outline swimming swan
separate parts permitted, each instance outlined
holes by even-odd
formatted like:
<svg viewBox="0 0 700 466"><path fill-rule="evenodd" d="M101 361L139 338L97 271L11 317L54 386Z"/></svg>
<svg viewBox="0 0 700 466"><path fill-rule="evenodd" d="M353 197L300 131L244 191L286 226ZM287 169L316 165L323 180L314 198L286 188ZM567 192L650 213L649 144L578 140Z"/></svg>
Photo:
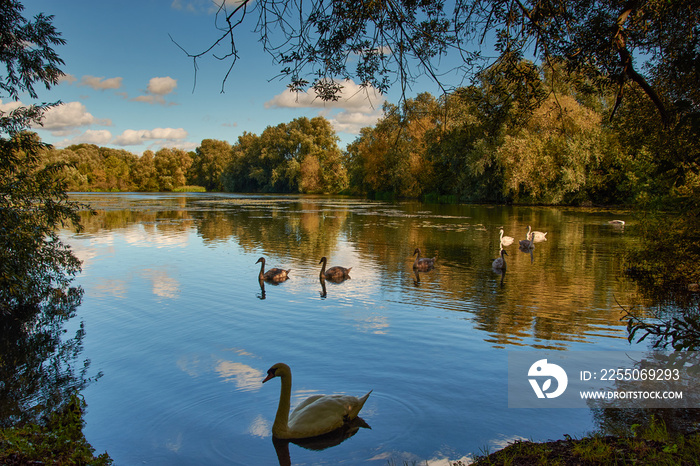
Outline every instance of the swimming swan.
<svg viewBox="0 0 700 466"><path fill-rule="evenodd" d="M265 383L275 377L281 377L281 387L279 403L272 429L273 436L282 439L297 439L314 437L328 433L342 427L348 422L356 418L370 394L372 390L360 398L346 395L314 395L301 402L290 414L290 403L292 380L291 369L285 363L279 363L272 366L267 372L267 377L261 382Z"/></svg>
<svg viewBox="0 0 700 466"><path fill-rule="evenodd" d="M318 264L323 264L320 273L320 277L327 279L331 281L341 281L350 278L349 274L352 268L353 267L347 268L336 266L332 267L326 270L327 257L323 256Z"/></svg>
<svg viewBox="0 0 700 466"><path fill-rule="evenodd" d="M507 246L511 245L514 241L514 238L510 236L504 236L504 231L502 227L500 230L500 244L503 246Z"/></svg>
<svg viewBox="0 0 700 466"><path fill-rule="evenodd" d="M532 239L533 241L538 242L547 241L547 232L536 231L532 231L531 233Z"/></svg>
<svg viewBox="0 0 700 466"><path fill-rule="evenodd" d="M260 280L272 281L276 282L283 281L289 278L288 275L291 269L285 270L277 268L272 268L266 272L264 271L265 263L265 259L261 256L256 263L261 263L261 267L259 275Z"/></svg>
<svg viewBox="0 0 700 466"><path fill-rule="evenodd" d="M530 249L534 249L534 240L532 235L531 234L531 228L532 227L528 226L528 232L525 240L520 240L519 243L519 247L526 250Z"/></svg>
<svg viewBox="0 0 700 466"><path fill-rule="evenodd" d="M422 258L420 249L416 248L413 254L416 255L416 258L413 265L413 270L420 270L427 271L433 268L435 264L436 259L435 257L431 258Z"/></svg>
<svg viewBox="0 0 700 466"><path fill-rule="evenodd" d="M500 252L500 257L495 259L492 264L492 268L497 269L506 269L506 266L505 255L508 255L506 251L502 248Z"/></svg>

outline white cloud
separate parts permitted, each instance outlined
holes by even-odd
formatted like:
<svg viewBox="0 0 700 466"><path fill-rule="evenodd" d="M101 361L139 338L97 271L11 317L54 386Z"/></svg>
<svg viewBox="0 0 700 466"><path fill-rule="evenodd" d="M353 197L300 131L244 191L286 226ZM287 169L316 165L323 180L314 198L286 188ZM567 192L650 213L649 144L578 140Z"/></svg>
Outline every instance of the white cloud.
<svg viewBox="0 0 700 466"><path fill-rule="evenodd" d="M261 385L260 381L265 374L259 370L245 364L224 360L220 360L214 369L225 382L233 382L239 390L248 391L256 391L260 389Z"/></svg>
<svg viewBox="0 0 700 466"><path fill-rule="evenodd" d="M132 99L131 100L135 102L142 102L152 104L157 103L162 104L166 103L162 96L148 95L142 95L136 97Z"/></svg>
<svg viewBox="0 0 700 466"><path fill-rule="evenodd" d="M319 113L329 120L336 131L351 134L358 134L362 127L373 126L383 114L382 108L385 98L373 87L363 87L350 80L342 82L343 88L338 101L330 102L325 102L318 98L312 89L305 92L296 93L285 91L277 95L264 104L266 108L320 108L324 110Z"/></svg>
<svg viewBox="0 0 700 466"><path fill-rule="evenodd" d="M123 78L119 77L109 78L105 79L104 77L96 77L87 75L82 77L79 86L87 86L92 88L96 90L117 89L121 88Z"/></svg>
<svg viewBox="0 0 700 466"><path fill-rule="evenodd" d="M94 125L111 126L112 122L108 119L99 119L90 114L82 103L77 101L62 104L51 108L46 111L43 122L43 129L49 130L55 135L67 134L78 127Z"/></svg>
<svg viewBox="0 0 700 466"><path fill-rule="evenodd" d="M53 144L55 147L64 148L71 145L75 145L84 143L88 144L103 145L109 143L112 138L111 132L107 130L88 130L83 133L72 138L63 140L57 143Z"/></svg>
<svg viewBox="0 0 700 466"><path fill-rule="evenodd" d="M286 90L274 97L263 105L267 108L304 108L308 107L317 108L340 108L348 110L371 112L377 108L381 108L385 100L383 96L373 87L363 87L354 83L351 79L342 82L343 87L338 101L324 101L317 97L312 88L304 92L291 92Z"/></svg>
<svg viewBox="0 0 700 466"><path fill-rule="evenodd" d="M0 98L0 112L8 113L18 108L23 106L23 105L21 101L10 101L4 104Z"/></svg>
<svg viewBox="0 0 700 466"><path fill-rule="evenodd" d="M166 95L172 92L177 86L177 82L175 79L168 77L155 77L150 79L147 90L150 94L157 95Z"/></svg>
<svg viewBox="0 0 700 466"><path fill-rule="evenodd" d="M178 141L186 138L188 135L187 131L182 128L156 128L151 130L126 130L120 135L115 138L114 144L122 146L134 145L138 145L146 143L150 141L158 140L169 141Z"/></svg>
<svg viewBox="0 0 700 466"><path fill-rule="evenodd" d="M100 145L107 144L112 139L112 135L110 131L106 130L87 130L81 135L74 138L72 144L87 143L91 144Z"/></svg>
<svg viewBox="0 0 700 466"><path fill-rule="evenodd" d="M333 127L336 131L351 134L359 134L361 128L366 127L374 126L383 115L383 111L379 109L369 113L357 112L346 112L348 111L339 112L329 119Z"/></svg>
<svg viewBox="0 0 700 466"><path fill-rule="evenodd" d="M69 84L72 84L77 81L77 79L74 75L70 74L61 75L58 79L59 84L65 82Z"/></svg>
<svg viewBox="0 0 700 466"><path fill-rule="evenodd" d="M234 8L242 4L242 0L185 0L187 1L179 0L173 0L171 4L171 8L192 13L215 13L220 9L222 4L224 5L227 10Z"/></svg>
<svg viewBox="0 0 700 466"><path fill-rule="evenodd" d="M155 77L150 79L146 92L146 94L136 97L130 100L137 102L143 102L151 104L166 104L164 96L173 92L177 86L177 80L169 77ZM167 105L175 105L171 103Z"/></svg>

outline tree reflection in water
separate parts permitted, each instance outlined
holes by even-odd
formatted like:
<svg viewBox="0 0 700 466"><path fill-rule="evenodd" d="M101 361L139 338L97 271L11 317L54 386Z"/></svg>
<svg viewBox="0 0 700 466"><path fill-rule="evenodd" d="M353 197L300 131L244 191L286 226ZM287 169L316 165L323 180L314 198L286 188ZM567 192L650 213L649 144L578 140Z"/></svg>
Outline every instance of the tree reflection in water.
<svg viewBox="0 0 700 466"><path fill-rule="evenodd" d="M600 432L606 435L625 436L632 436L636 434L635 429L651 427L654 422L660 425L668 432L674 434L693 432L700 426L700 409L693 408L700 405L700 394L697 388L697 375L700 371L700 353L693 351L672 352L650 351L644 361L637 361L634 365L636 369L645 370L651 369L656 370L674 368L680 369L683 376L672 384L661 379L648 382L647 388L656 391L682 391L682 399L654 400L655 408L635 407L644 403L633 399L625 403L621 400L612 400L592 399L587 402ZM615 390L619 392L640 389L637 381L615 380Z"/></svg>
<svg viewBox="0 0 700 466"><path fill-rule="evenodd" d="M84 327L82 321L73 338L66 338L65 324L76 315L76 311L82 300L82 288L70 288L65 291L55 290L51 298L37 305L16 309L12 314L0 316L0 381L0 422L3 428L26 422L38 422L49 414L65 406L72 396L100 377L101 373L88 377L90 361L86 359L80 363L79 359L83 349Z"/></svg>

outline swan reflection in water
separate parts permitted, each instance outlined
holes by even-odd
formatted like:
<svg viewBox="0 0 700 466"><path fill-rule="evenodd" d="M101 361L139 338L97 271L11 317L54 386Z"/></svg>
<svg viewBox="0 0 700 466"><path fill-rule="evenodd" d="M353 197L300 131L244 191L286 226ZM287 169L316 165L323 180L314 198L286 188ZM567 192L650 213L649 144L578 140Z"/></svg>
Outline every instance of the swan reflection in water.
<svg viewBox="0 0 700 466"><path fill-rule="evenodd" d="M261 293L257 295L258 298L262 300L263 300L266 298L265 287L265 281L263 280L259 280L260 290L261 288Z"/></svg>
<svg viewBox="0 0 700 466"><path fill-rule="evenodd" d="M534 248L528 248L520 247L519 250L524 253L530 254L531 264L534 263Z"/></svg>
<svg viewBox="0 0 700 466"><path fill-rule="evenodd" d="M320 279L319 280L322 288L320 294L321 298L326 298L327 296L327 292L325 280L322 276L318 278Z"/></svg>
<svg viewBox="0 0 700 466"><path fill-rule="evenodd" d="M267 283L276 286L280 285L284 281L268 281L260 279L259 280L260 291L261 292L256 295L259 299L263 300L266 299L266 295L265 284Z"/></svg>
<svg viewBox="0 0 700 466"><path fill-rule="evenodd" d="M501 276L500 283L500 287L503 287L506 273L506 269L505 268L501 269L492 268L493 272Z"/></svg>
<svg viewBox="0 0 700 466"><path fill-rule="evenodd" d="M290 466L292 463L288 444L292 443L308 450L320 451L340 444L356 434L360 428L372 428L359 416L332 432L320 436L304 439L296 439L292 440L286 439L282 439L272 436L272 440L278 459L280 466Z"/></svg>
<svg viewBox="0 0 700 466"><path fill-rule="evenodd" d="M420 274L419 270L415 269L414 270L415 277L414 280L414 284L415 286L419 286L420 284Z"/></svg>

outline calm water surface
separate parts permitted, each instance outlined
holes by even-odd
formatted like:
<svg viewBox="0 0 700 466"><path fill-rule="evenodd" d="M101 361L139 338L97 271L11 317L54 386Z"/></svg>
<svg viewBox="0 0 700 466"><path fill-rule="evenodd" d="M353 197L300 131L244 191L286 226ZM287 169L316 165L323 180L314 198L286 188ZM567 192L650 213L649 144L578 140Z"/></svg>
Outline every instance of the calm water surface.
<svg viewBox="0 0 700 466"><path fill-rule="evenodd" d="M83 393L88 404L86 436L99 453L106 450L118 465L153 464L174 465L209 464L274 465L287 454L293 464L399 464L416 461L444 464L496 449L518 438L543 440L582 435L597 427L589 409L514 409L507 406L507 353L540 349L559 351L630 349L619 304L628 305L636 300L634 286L621 277L621 257L632 240L629 221L625 232L606 223L613 218L629 219L625 214L579 209L431 205L317 197L248 196L200 194L75 194L73 198L90 203L100 214L85 219L85 231L66 237L84 264L77 282L86 290L79 314L86 326L85 355L105 375ZM267 369L276 362L288 362L294 374L292 405L313 393L344 393L358 396L374 390L360 416L370 425L338 445L318 451L293 444L274 445L270 432L279 396L279 379L261 385ZM266 257L268 267L292 268L291 279L279 285L259 286L257 258ZM327 255L330 265L352 266L351 279L339 284L319 282L319 259ZM501 225L517 242L507 248L508 271L503 277L490 268L499 250L498 232ZM517 241L524 238L528 225L548 233L546 242L538 243L532 255L518 251ZM434 270L415 276L412 267L414 248L438 260Z"/></svg>

